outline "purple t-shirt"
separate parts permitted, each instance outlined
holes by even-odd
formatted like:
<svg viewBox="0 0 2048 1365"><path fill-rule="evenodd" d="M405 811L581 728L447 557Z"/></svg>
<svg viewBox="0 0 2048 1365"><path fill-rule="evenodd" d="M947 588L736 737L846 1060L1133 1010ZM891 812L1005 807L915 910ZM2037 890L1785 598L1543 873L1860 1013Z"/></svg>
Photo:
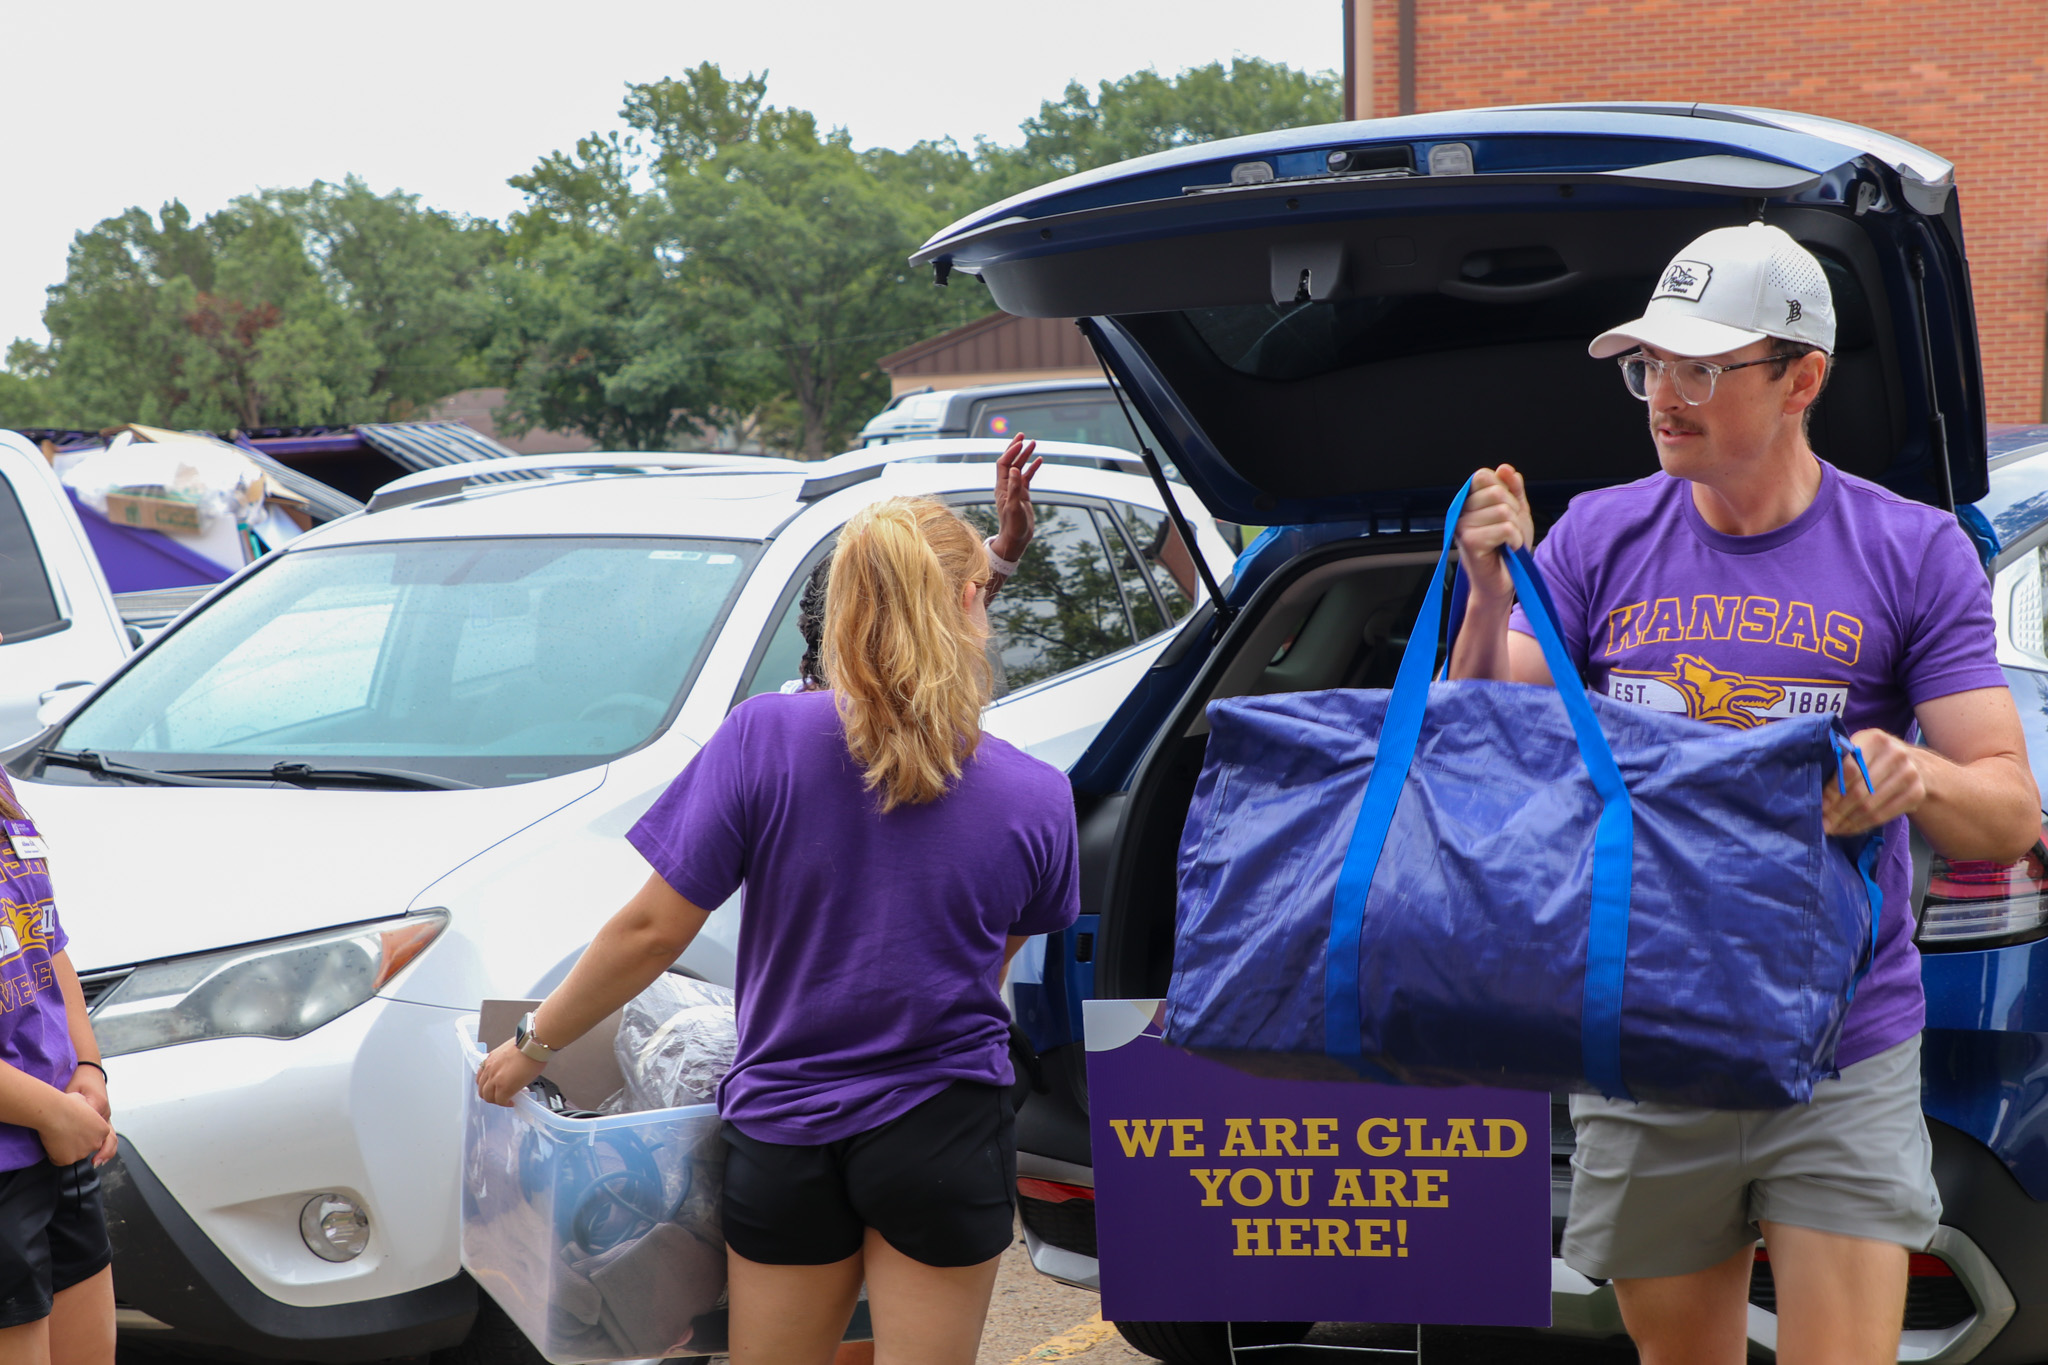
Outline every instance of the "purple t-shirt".
<svg viewBox="0 0 2048 1365"><path fill-rule="evenodd" d="M759 695L742 703L627 836L666 882L697 906L713 910L744 885L737 968L738 1052L718 1095L721 1115L756 1140L801 1145L829 1143L888 1123L957 1080L1009 1084L1008 1017L998 986L1005 939L1063 930L1078 914L1077 834L1071 789L1063 773L986 734L953 790L934 802L880 814L845 743L833 692Z"/></svg>
<svg viewBox="0 0 2048 1365"><path fill-rule="evenodd" d="M50 960L65 949L69 939L57 918L46 858L21 856L15 839L35 837L32 822L23 820L0 841L0 1061L61 1090L69 1084L78 1067L70 1034L66 1006ZM39 1134L32 1128L0 1122L0 1171L23 1170L47 1159ZM0 787L12 796L11 786L0 777Z"/></svg>
<svg viewBox="0 0 2048 1365"><path fill-rule="evenodd" d="M1608 698L1743 729L1790 716L1837 714L1849 732L1874 727L1907 736L1916 704L1959 692L2007 685L1997 662L1988 577L1954 517L1823 464L1815 502L1786 526L1756 536L1730 536L1710 528L1693 503L1690 482L1663 474L1577 497L1536 549L1569 653ZM1868 1058L1916 1034L1924 1025L1925 1009L1909 907L1911 872L1906 820L1889 824L1878 879L1884 902L1877 957L1850 1008L1836 1056L1840 1067ZM1519 607L1511 627L1529 633Z"/></svg>

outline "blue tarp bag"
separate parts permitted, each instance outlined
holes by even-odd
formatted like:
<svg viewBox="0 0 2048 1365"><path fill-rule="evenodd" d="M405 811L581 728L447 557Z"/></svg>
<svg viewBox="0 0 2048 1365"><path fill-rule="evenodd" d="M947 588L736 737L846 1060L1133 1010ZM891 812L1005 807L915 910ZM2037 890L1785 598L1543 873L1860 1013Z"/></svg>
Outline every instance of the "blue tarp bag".
<svg viewBox="0 0 2048 1365"><path fill-rule="evenodd" d="M1833 718L1790 718L1743 731L1613 702L1585 691L1559 637L1533 558L1514 553L1508 566L1557 688L1482 681L1432 682L1452 530L1470 484L1448 512L1443 552L1391 691L1336 691L1227 699L1210 705L1211 738L1179 852L1179 920L1166 1024L1168 1041L1271 1074L1351 1074L1379 1080L1575 1091L1726 1109L1766 1109L1805 1102L1828 1075L1848 1003L1875 950L1880 901L1875 877L1881 834L1839 840L1823 834L1819 791L1855 753Z"/></svg>

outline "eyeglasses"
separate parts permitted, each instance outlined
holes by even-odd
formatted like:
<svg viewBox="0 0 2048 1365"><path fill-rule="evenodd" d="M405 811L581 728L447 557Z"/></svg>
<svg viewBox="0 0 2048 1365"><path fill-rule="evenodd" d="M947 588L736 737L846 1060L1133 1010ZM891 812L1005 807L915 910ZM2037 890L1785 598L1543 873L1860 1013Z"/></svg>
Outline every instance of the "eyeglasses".
<svg viewBox="0 0 2048 1365"><path fill-rule="evenodd" d="M1721 365L1706 361L1689 359L1659 360L1638 351L1619 357L1618 362L1628 391L1638 399L1648 400L1656 376L1668 376L1680 398L1688 405L1699 406L1711 400L1718 377L1723 374L1753 366L1795 358L1779 354L1730 365Z"/></svg>

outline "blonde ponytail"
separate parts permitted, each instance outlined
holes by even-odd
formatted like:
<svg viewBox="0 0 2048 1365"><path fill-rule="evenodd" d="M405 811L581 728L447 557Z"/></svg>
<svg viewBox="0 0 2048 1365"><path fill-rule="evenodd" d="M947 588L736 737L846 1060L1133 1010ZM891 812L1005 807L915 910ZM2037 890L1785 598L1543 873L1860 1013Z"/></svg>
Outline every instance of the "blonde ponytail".
<svg viewBox="0 0 2048 1365"><path fill-rule="evenodd" d="M986 635L962 604L966 584L987 582L990 571L982 542L958 515L935 499L898 497L879 502L855 514L840 533L830 569L823 632L823 665L852 755L865 771L865 787L878 794L884 814L902 804L925 804L945 794L979 744L981 711L990 698L991 672L985 651Z"/></svg>

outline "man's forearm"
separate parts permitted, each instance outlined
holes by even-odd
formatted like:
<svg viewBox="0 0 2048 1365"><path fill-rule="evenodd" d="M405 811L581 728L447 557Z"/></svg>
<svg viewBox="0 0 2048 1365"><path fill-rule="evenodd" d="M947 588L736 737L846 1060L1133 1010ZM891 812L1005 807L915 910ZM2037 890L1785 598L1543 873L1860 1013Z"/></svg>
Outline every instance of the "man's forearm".
<svg viewBox="0 0 2048 1365"><path fill-rule="evenodd" d="M1466 611L1450 660L1449 676L1454 679L1512 680L1508 638L1508 625L1513 605L1512 598L1484 598L1475 593L1467 599Z"/></svg>
<svg viewBox="0 0 2048 1365"><path fill-rule="evenodd" d="M1951 858L2008 862L2022 857L2043 832L2039 798L2033 778L2022 761L2003 754L1960 765L1925 747L1913 750L1925 787L1925 795L1910 819L1937 852Z"/></svg>

